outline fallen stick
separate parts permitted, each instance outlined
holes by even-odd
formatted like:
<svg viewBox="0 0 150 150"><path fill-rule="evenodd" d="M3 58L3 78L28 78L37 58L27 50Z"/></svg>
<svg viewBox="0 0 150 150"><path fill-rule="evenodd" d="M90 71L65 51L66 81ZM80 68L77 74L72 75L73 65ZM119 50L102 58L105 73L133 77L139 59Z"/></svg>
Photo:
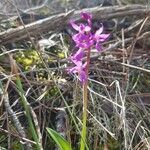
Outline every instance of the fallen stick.
<svg viewBox="0 0 150 150"><path fill-rule="evenodd" d="M49 18L42 19L26 25L20 26L16 28L12 29L9 29L5 31L0 33L0 45L4 45L9 43L16 42L23 39L29 38L29 36L39 36L44 32L55 31L63 29L64 27L67 23L69 18L72 13L73 12L66 13L64 13L48 17Z"/></svg>
<svg viewBox="0 0 150 150"><path fill-rule="evenodd" d="M42 33L52 31L59 31L65 28L68 23L68 22L70 19L79 20L79 15L81 11L89 12L92 13L94 19L110 19L120 17L137 15L140 16L145 16L149 15L150 11L147 6L141 5L128 5L126 6L121 6L123 7L118 6L104 7L97 7L80 10L76 11L72 11L67 13L63 13L56 15L51 16L44 19L39 20L29 24L25 25L19 27L14 29L10 29L0 33L0 45L4 45L12 42L16 42L20 40L28 38L31 36L40 36Z"/></svg>

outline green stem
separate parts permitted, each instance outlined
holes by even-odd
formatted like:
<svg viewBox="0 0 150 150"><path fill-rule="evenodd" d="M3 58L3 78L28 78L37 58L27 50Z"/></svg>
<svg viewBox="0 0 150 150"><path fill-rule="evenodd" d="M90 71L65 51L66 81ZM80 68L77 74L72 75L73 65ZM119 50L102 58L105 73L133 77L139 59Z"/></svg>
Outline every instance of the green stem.
<svg viewBox="0 0 150 150"><path fill-rule="evenodd" d="M19 94L20 95L22 104L25 110L26 114L29 124L30 129L32 134L32 136L37 145L36 146L37 150L41 150L42 148L42 147L39 143L38 135L37 135L34 125L32 121L32 118L30 112L29 105L27 103L26 97L25 97L21 82L19 77L17 77L16 82Z"/></svg>
<svg viewBox="0 0 150 150"><path fill-rule="evenodd" d="M82 120L83 122L81 135L81 139L80 150L84 150L85 148L86 138L86 134L87 130L86 132L87 128L86 126L87 120L87 113L86 109L87 111L88 101L88 80L86 80L86 81L83 85L83 120ZM90 49L88 49L87 52L87 60L86 73L88 79L89 66L90 62Z"/></svg>

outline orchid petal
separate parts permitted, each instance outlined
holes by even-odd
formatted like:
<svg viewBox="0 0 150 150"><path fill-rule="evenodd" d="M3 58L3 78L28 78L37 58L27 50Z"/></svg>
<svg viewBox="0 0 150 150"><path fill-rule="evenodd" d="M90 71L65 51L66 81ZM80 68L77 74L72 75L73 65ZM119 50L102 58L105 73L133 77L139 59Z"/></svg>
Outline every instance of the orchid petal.
<svg viewBox="0 0 150 150"><path fill-rule="evenodd" d="M82 61L78 61L75 59L71 59L74 64L78 67L82 66Z"/></svg>
<svg viewBox="0 0 150 150"><path fill-rule="evenodd" d="M80 14L83 19L89 20L90 19L91 20L92 19L92 15L89 13L85 12L81 12L81 14Z"/></svg>
<svg viewBox="0 0 150 150"><path fill-rule="evenodd" d="M81 12L81 14L80 14L83 19L87 20L87 21L90 27L91 25L92 27L92 21L91 23L92 15L89 13L85 12Z"/></svg>
<svg viewBox="0 0 150 150"><path fill-rule="evenodd" d="M70 21L71 26L77 31L81 30L80 29L80 28L76 23L75 25L74 21Z"/></svg>
<svg viewBox="0 0 150 150"><path fill-rule="evenodd" d="M85 69L87 65L87 63L86 61L83 65L84 70Z"/></svg>
<svg viewBox="0 0 150 150"><path fill-rule="evenodd" d="M99 37L99 41L102 42L103 42L111 35L109 34L101 34Z"/></svg>
<svg viewBox="0 0 150 150"><path fill-rule="evenodd" d="M67 69L68 73L77 73L76 67L76 66L69 69Z"/></svg>
<svg viewBox="0 0 150 150"><path fill-rule="evenodd" d="M83 71L80 72L79 79L81 82L82 83L83 83L87 80L87 76L85 72L86 71L81 70Z"/></svg>
<svg viewBox="0 0 150 150"><path fill-rule="evenodd" d="M101 27L95 32L95 36L96 38L100 36L103 31L103 26Z"/></svg>
<svg viewBox="0 0 150 150"><path fill-rule="evenodd" d="M81 61L82 57L83 59L84 53L82 49L79 49L72 57L72 58L78 60L76 61Z"/></svg>
<svg viewBox="0 0 150 150"><path fill-rule="evenodd" d="M97 51L101 51L102 49L102 48L100 44L101 43L96 43L95 48Z"/></svg>
<svg viewBox="0 0 150 150"><path fill-rule="evenodd" d="M91 29L91 27L89 26L85 26L84 30L85 32L89 32Z"/></svg>
<svg viewBox="0 0 150 150"><path fill-rule="evenodd" d="M78 34L76 34L72 36L72 38L75 42L79 40L79 36L81 35Z"/></svg>

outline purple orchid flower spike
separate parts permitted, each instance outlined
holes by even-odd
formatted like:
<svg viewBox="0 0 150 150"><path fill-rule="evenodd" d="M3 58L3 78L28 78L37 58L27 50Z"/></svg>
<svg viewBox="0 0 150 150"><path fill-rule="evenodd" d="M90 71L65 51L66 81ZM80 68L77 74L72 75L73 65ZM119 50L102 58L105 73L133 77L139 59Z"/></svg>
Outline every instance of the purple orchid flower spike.
<svg viewBox="0 0 150 150"><path fill-rule="evenodd" d="M102 43L107 40L110 35L111 34L103 34L103 29L104 31L103 24L94 34L92 31L92 16L90 13L82 12L81 14L81 18L87 21L87 24L80 23L79 25L77 24L73 21L70 22L72 27L78 32L72 37L76 45L79 49L72 57L71 55L71 60L74 64L75 66L70 69L69 70L70 73L77 73L79 77L79 81L80 79L81 83L84 83L87 79L87 75L85 69L86 71L86 64L87 63L83 64L82 59L86 53L84 52L88 50L89 50L89 53L91 49L94 48L98 51L101 51L102 49Z"/></svg>
<svg viewBox="0 0 150 150"><path fill-rule="evenodd" d="M88 105L88 77L90 66L90 54L92 49L94 48L98 51L102 50L102 42L104 42L109 36L109 34L103 34L103 26L102 26L95 32L93 32L92 27L92 15L88 13L82 12L81 14L81 18L85 20L88 23L82 24L84 23L77 24L73 21L71 21L72 28L73 27L76 31L77 33L71 38L73 39L75 43L77 48L79 48L79 49L75 54L71 56L71 60L74 65L74 66L69 69L68 70L69 73L76 74L78 75L79 80L83 86L83 122L81 134L81 144L80 149L84 150L85 148L85 144L87 133L86 129L87 125L87 110L86 112ZM83 58L85 54L86 58L86 62L84 64Z"/></svg>

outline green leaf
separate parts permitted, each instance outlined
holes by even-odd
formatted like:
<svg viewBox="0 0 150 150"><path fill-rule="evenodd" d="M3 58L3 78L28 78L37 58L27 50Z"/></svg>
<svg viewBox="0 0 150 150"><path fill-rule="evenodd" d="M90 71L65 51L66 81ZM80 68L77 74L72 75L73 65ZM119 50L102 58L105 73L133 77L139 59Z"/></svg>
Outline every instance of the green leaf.
<svg viewBox="0 0 150 150"><path fill-rule="evenodd" d="M50 128L46 128L49 134L56 143L61 150L72 150L71 145L68 141L63 138L60 134Z"/></svg>

